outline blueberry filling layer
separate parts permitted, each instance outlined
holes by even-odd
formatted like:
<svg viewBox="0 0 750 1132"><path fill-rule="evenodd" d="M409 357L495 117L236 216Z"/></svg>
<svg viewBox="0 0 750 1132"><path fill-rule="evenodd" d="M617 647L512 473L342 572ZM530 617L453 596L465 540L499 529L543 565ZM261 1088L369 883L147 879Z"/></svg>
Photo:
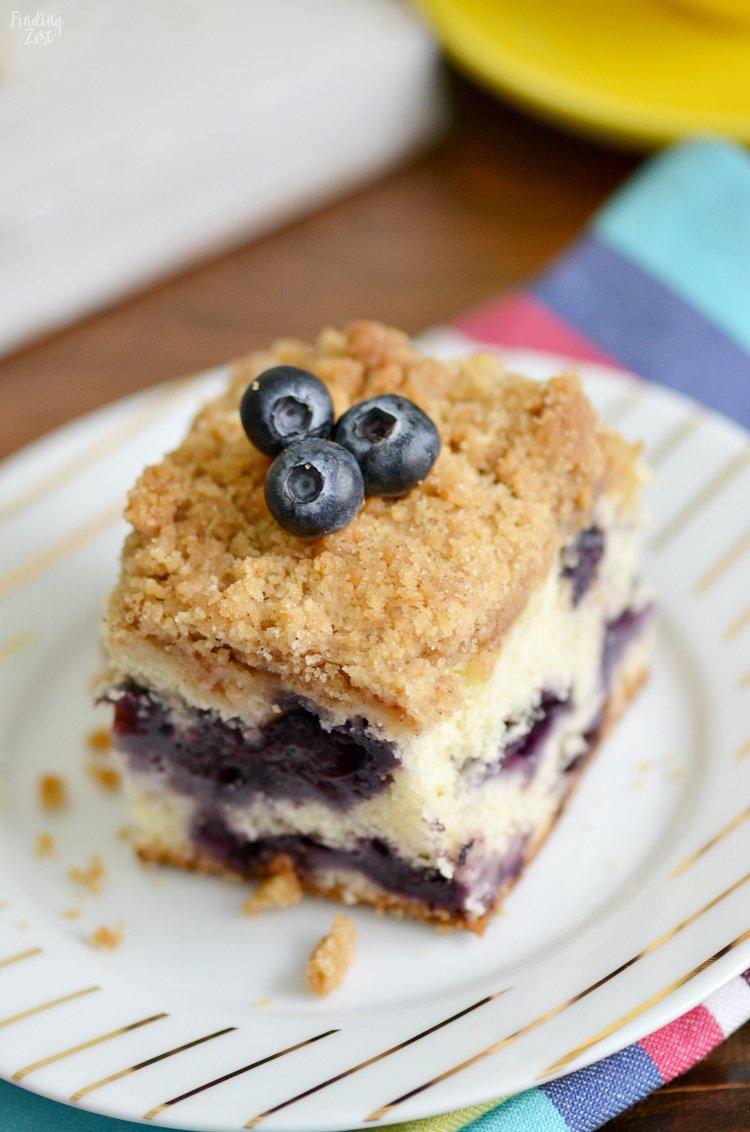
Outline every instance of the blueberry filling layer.
<svg viewBox="0 0 750 1132"><path fill-rule="evenodd" d="M369 735L364 721L358 718L327 732L316 715L294 696L279 704L280 713L262 728L246 731L236 722L224 722L215 713L190 709L187 723L180 726L158 696L131 682L114 692L116 745L128 755L131 770L164 774L172 788L195 797L199 803L191 834L195 847L222 867L249 878L263 873L281 853L289 856L301 875L312 879L341 870L363 874L385 891L455 915L476 915L491 907L500 891L518 876L526 860L526 837L518 835L505 854L488 854L482 843L470 840L456 853L454 875L407 862L382 840L361 838L348 848L336 848L301 833L249 839L232 831L223 815L224 804L240 805L256 796L322 801L335 808L346 808L388 787L398 762L393 745ZM513 772L525 786L531 781L555 723L571 706L569 698L545 690L524 735L504 748L495 763L473 766L474 786ZM640 635L654 612L651 605L640 611L628 610L606 625L601 658L602 686L606 691L629 643ZM584 748L564 769L567 782L600 737L604 716L601 711L582 737Z"/></svg>
<svg viewBox="0 0 750 1132"><path fill-rule="evenodd" d="M474 785L480 785L503 774L516 773L524 784L529 783L536 770L543 747L557 719L569 706L569 697L559 697L555 692L545 691L538 706L532 712L530 729L523 735L502 749L497 759L487 764L483 764L474 759L468 761L461 770L470 776Z"/></svg>
<svg viewBox="0 0 750 1132"><path fill-rule="evenodd" d="M605 688L610 686L612 677L630 641L639 636L654 615L654 606L650 604L640 610L627 609L616 619L607 623L602 656L602 681Z"/></svg>
<svg viewBox="0 0 750 1132"><path fill-rule="evenodd" d="M640 611L628 610L606 625L601 664L601 677L603 689L609 690L614 672L630 642L639 636L653 617L655 612L653 604L649 604ZM586 748L564 767L567 774L574 772L585 758L588 751L597 744L601 737L606 720L606 713L604 705L589 726L583 737Z"/></svg>
<svg viewBox="0 0 750 1132"><path fill-rule="evenodd" d="M224 721L214 712L189 709L187 724L177 721L157 695L134 683L128 683L114 692L115 717L113 731L117 747L127 754L132 771L162 773L172 788L206 802L240 804L256 796L321 802L335 809L346 809L388 788L399 762L394 745L370 734L364 720L357 717L326 731L316 715L292 696L284 702L279 713L261 728L245 730L238 721ZM533 714L530 730L501 750L496 760L486 765L472 758L464 765L464 775L477 787L501 774L515 774L528 784L534 776L545 742L560 715L570 707L568 698L546 690ZM639 634L653 610L650 606L641 611L627 610L606 626L602 657L602 683L605 690L628 642ZM583 739L590 747L599 736L600 721L594 721Z"/></svg>
<svg viewBox="0 0 750 1132"><path fill-rule="evenodd" d="M489 907L502 887L518 877L525 862L525 842L516 843L503 857L483 858L480 868L466 868L466 878L447 877L432 867L418 868L398 856L384 842L374 839L360 839L352 849L331 848L303 835L277 836L248 841L232 832L221 817L204 813L196 819L193 830L194 844L214 861L236 873L249 878L261 873L281 854L288 855L301 875L310 877L335 870L346 870L361 873L385 890L403 897L417 899L432 907L459 914L465 910L467 900L480 899L485 907ZM473 843L468 843L462 866L469 856Z"/></svg>
<svg viewBox="0 0 750 1132"><path fill-rule="evenodd" d="M598 566L604 552L604 533L597 527L591 527L581 532L572 547L563 550L563 563L562 576L571 580L573 606L576 606L589 588L596 574Z"/></svg>
<svg viewBox="0 0 750 1132"><path fill-rule="evenodd" d="M133 772L163 772L172 788L203 800L237 804L259 794L268 797L320 802L342 810L388 788L399 762L393 744L370 735L364 720L355 718L327 732L315 714L293 699L265 725L251 731L243 728L238 721L224 721L214 712L191 709L188 726L180 725L156 695L132 682L114 692L115 717L113 731L116 747L128 755Z"/></svg>

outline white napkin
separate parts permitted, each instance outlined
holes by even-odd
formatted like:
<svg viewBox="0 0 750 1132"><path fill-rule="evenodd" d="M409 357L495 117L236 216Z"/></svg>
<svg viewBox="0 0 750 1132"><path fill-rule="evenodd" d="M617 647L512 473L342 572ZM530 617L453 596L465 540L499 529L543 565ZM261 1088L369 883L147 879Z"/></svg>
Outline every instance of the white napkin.
<svg viewBox="0 0 750 1132"><path fill-rule="evenodd" d="M0 0L0 350L90 311L211 250L239 243L356 185L434 137L445 119L436 45L416 16L397 0L83 0Z"/></svg>

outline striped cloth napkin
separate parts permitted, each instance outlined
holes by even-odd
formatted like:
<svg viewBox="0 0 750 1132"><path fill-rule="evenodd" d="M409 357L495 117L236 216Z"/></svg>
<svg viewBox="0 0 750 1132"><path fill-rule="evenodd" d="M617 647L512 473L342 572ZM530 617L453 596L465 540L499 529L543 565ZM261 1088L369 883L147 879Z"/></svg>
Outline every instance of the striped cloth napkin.
<svg viewBox="0 0 750 1132"><path fill-rule="evenodd" d="M589 231L526 292L488 305L458 320L452 327L480 343L544 350L583 360L610 363L676 389L750 427L750 158L741 148L720 141L697 141L676 146L645 164L594 219ZM695 1064L750 1017L750 969L713 994L706 1002L646 1038L593 1065L510 1098L503 1098L464 1110L393 1127L404 1132L589 1132ZM0 1128L5 1132L137 1132L143 1125L107 1118L56 1103L0 1081Z"/></svg>

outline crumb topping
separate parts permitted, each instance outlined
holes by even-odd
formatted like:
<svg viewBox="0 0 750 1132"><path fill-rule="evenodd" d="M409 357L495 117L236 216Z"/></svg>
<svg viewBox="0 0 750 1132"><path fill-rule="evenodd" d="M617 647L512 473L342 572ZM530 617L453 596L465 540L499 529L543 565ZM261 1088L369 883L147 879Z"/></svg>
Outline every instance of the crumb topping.
<svg viewBox="0 0 750 1132"><path fill-rule="evenodd" d="M353 920L344 913L337 913L330 933L323 938L313 951L306 969L306 985L316 996L323 997L340 987L355 957L356 949L356 928Z"/></svg>
<svg viewBox="0 0 750 1132"><path fill-rule="evenodd" d="M336 712L371 706L371 719L392 717L411 729L435 722L460 706L468 669L488 663L563 541L587 525L597 496L607 492L622 510L635 510L640 486L635 449L599 423L575 376L564 374L543 384L506 373L500 360L486 353L447 365L419 355L403 333L362 321L342 331L324 330L315 346L285 340L236 364L228 391L201 411L182 445L159 464L146 469L130 495L126 516L135 528L125 543L121 578L109 605L107 636L111 657L127 673L127 653L140 647L171 655L193 685L240 714L252 680L264 675ZM341 532L306 543L282 531L268 513L262 488L270 460L252 447L241 426L237 407L243 390L260 372L282 362L314 371L329 387L338 417L355 402L386 392L411 398L437 424L444 448L425 482L400 499L369 498L355 520Z"/></svg>
<svg viewBox="0 0 750 1132"><path fill-rule="evenodd" d="M53 774L48 774L41 777L39 784L39 800L41 807L47 810L54 810L64 808L67 804L67 792L65 782L61 776Z"/></svg>

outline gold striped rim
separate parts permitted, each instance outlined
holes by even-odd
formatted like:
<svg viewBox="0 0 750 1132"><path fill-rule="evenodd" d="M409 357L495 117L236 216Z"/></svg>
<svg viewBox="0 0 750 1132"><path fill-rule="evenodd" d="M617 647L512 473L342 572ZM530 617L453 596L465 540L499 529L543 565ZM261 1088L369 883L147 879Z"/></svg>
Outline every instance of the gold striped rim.
<svg viewBox="0 0 750 1132"><path fill-rule="evenodd" d="M547 1076L569 1064L581 1054L656 1004L737 947L750 937L749 929L685 975L615 1022L547 1068L537 1079Z"/></svg>
<svg viewBox="0 0 750 1132"><path fill-rule="evenodd" d="M750 446L739 452L703 487L691 499L662 529L653 539L650 545L653 552L660 552L680 533L686 528L689 524L750 462Z"/></svg>
<svg viewBox="0 0 750 1132"><path fill-rule="evenodd" d="M7 966L24 959L42 953L43 949L40 947L36 947L11 956L0 961L0 968Z"/></svg>
<svg viewBox="0 0 750 1132"><path fill-rule="evenodd" d="M302 1099L309 1096L402 1049L431 1034L493 1000L508 992L512 988L506 988L486 997L445 1020L385 1051L380 1053L293 1097L254 1117L243 1126L246 1130L255 1127L260 1121Z"/></svg>
<svg viewBox="0 0 750 1132"><path fill-rule="evenodd" d="M99 986L92 986L67 995L35 1007L0 1021L0 1029L11 1024L49 1009L101 989Z"/></svg>
<svg viewBox="0 0 750 1132"><path fill-rule="evenodd" d="M96 516L49 547L0 575L0 599L33 580L97 538L122 517L124 501L120 500L115 504L111 504Z"/></svg>
<svg viewBox="0 0 750 1132"><path fill-rule="evenodd" d="M602 420L609 425L614 425L637 406L646 395L646 388L638 381L633 388L618 398L600 414Z"/></svg>
<svg viewBox="0 0 750 1132"><path fill-rule="evenodd" d="M204 1043L229 1032L235 1031L237 1027L231 1026L219 1031L184 1044L159 1055L153 1057L111 1075L81 1089L70 1097L71 1103L75 1103L85 1095L101 1087L132 1073L184 1051Z"/></svg>
<svg viewBox="0 0 750 1132"><path fill-rule="evenodd" d="M0 643L0 664L4 663L12 659L28 648L34 641L34 633L30 630L22 630L4 641Z"/></svg>
<svg viewBox="0 0 750 1132"><path fill-rule="evenodd" d="M307 1046L324 1038L338 1032L338 1029L332 1029L305 1040L211 1081L206 1083L157 1106L144 1115L143 1120L150 1120L166 1109L182 1101L260 1066L277 1059L289 1053Z"/></svg>
<svg viewBox="0 0 750 1132"><path fill-rule="evenodd" d="M0 504L0 523L5 522L17 513L38 502L77 475L95 465L135 436L164 414L165 410L186 391L190 384L198 380L193 376L169 383L167 387L154 394L147 405L133 412L129 417L55 469L44 475Z"/></svg>
<svg viewBox="0 0 750 1132"><path fill-rule="evenodd" d="M646 461L651 468L657 468L695 433L706 418L706 413L702 410L695 410L680 422L649 450L645 454Z"/></svg>
<svg viewBox="0 0 750 1132"><path fill-rule="evenodd" d="M744 756L750 753L750 740L748 740L738 751L735 757L737 761L741 760Z"/></svg>
<svg viewBox="0 0 750 1132"><path fill-rule="evenodd" d="M510 1035L454 1067L383 1106L364 1119L368 1121L376 1121L389 1113L397 1106L480 1061L508 1045L564 1011L634 965L640 960L673 938L679 933L744 884L750 879L750 871L739 880L706 905L642 951L610 973L587 988Z"/></svg>
<svg viewBox="0 0 750 1132"><path fill-rule="evenodd" d="M723 638L727 643L750 623L750 605L727 627L723 634Z"/></svg>
<svg viewBox="0 0 750 1132"><path fill-rule="evenodd" d="M721 576L729 568L750 549L750 529L741 538L737 540L729 550L725 552L713 566L703 574L701 578L695 583L694 592L698 595L705 593Z"/></svg>
<svg viewBox="0 0 750 1132"><path fill-rule="evenodd" d="M168 1016L165 1012L155 1015L120 1028L70 1048L24 1067L12 1075L12 1080L18 1081L31 1072L58 1061L78 1052L92 1047Z"/></svg>
<svg viewBox="0 0 750 1132"><path fill-rule="evenodd" d="M750 806L725 827L702 847L685 860L671 875L670 879L673 879L681 873L691 865L710 849L741 824L750 816ZM746 746L750 749L750 743Z"/></svg>

